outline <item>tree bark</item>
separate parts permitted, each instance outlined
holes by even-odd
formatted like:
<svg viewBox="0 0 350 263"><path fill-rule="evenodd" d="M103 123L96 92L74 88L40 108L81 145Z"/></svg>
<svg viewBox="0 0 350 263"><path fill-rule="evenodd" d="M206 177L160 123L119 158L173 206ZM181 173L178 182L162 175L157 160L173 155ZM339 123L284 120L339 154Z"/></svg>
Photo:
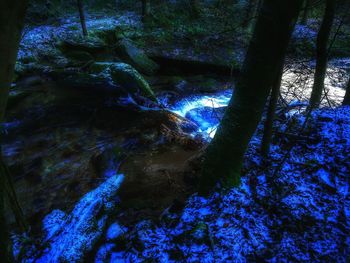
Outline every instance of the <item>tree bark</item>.
<svg viewBox="0 0 350 263"><path fill-rule="evenodd" d="M302 13L301 22L302 25L306 25L307 23L308 16L310 5L310 0L305 0L304 3L303 9Z"/></svg>
<svg viewBox="0 0 350 263"><path fill-rule="evenodd" d="M261 9L262 8L263 0L257 0L257 1L255 9L255 17L257 17L258 16Z"/></svg>
<svg viewBox="0 0 350 263"><path fill-rule="evenodd" d="M335 15L336 5L336 0L326 0L326 4L325 11L321 26L317 36L316 64L316 68L314 78L314 82L311 96L309 104L309 110L313 109L319 106L321 102L322 93L324 88L324 83L325 79L328 60L328 44Z"/></svg>
<svg viewBox="0 0 350 263"><path fill-rule="evenodd" d="M344 99L342 104L344 105L342 106L350 106L350 77L349 80L347 84L346 91L346 95L345 93Z"/></svg>
<svg viewBox="0 0 350 263"><path fill-rule="evenodd" d="M190 8L191 16L194 18L198 18L200 16L200 12L199 1L197 0L190 0Z"/></svg>
<svg viewBox="0 0 350 263"><path fill-rule="evenodd" d="M244 154L251 138L261 118L262 112L273 83L276 78L280 66L284 60L287 47L296 21L302 5L302 0L287 1L273 0L265 0L261 9L259 15L254 32L243 66L242 71L231 99L217 132L205 153L199 189L200 193L205 194L218 182L224 187L238 186L240 182L240 176Z"/></svg>
<svg viewBox="0 0 350 263"><path fill-rule="evenodd" d="M0 123L3 123L8 97L9 89L13 79L14 69L18 51L22 30L24 23L24 19L27 6L27 0L0 0L0 30L1 34L0 43ZM4 207L4 202L6 191L6 186L8 182L6 175L3 169L0 169L0 240L1 262L13 262L13 258L11 250L11 244L6 225L6 221Z"/></svg>
<svg viewBox="0 0 350 263"><path fill-rule="evenodd" d="M143 23L147 22L148 19L151 11L150 0L142 0L142 21Z"/></svg>
<svg viewBox="0 0 350 263"><path fill-rule="evenodd" d="M282 64L274 84L271 91L270 99L266 118L264 125L264 131L261 146L261 152L263 157L267 157L270 151L270 146L272 138L273 128L273 122L275 117L275 113L278 100L283 73L283 64Z"/></svg>
<svg viewBox="0 0 350 263"><path fill-rule="evenodd" d="M255 0L249 0L246 7L245 13L243 19L242 27L245 29L249 27L251 25L254 13L255 13L254 10Z"/></svg>
<svg viewBox="0 0 350 263"><path fill-rule="evenodd" d="M82 0L77 0L77 4L79 13L80 19L82 30L84 36L88 36L88 32L87 29L85 16L83 4Z"/></svg>

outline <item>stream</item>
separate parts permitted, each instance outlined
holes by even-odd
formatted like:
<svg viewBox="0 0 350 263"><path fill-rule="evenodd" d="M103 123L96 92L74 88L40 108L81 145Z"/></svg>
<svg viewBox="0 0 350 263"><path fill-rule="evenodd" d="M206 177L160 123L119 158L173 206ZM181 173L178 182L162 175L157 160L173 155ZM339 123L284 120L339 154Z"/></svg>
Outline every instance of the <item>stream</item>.
<svg viewBox="0 0 350 263"><path fill-rule="evenodd" d="M165 198L160 194L167 194L168 187L179 184L177 180L187 168L187 161L195 157L202 145L196 145L196 137L203 137L207 144L214 136L217 128L232 95L232 89L216 88L214 92L203 93L195 92L189 95L179 95L174 101L163 95L158 96L158 100L168 110L196 124L196 128L183 140L179 142L160 132L163 122L169 126L170 132L176 122L167 115L156 111L136 111L120 108L116 109L94 104L78 105L72 104L70 108L54 95L52 101L58 104L57 108L51 106L49 99L54 92L49 88L38 89L29 104L34 113L42 113L37 120L29 120L35 124L27 129L28 134L15 134L22 121L16 117L26 114L31 118L31 112L20 106L18 112L12 112L14 117L3 128L14 134L11 142L5 142L4 155L16 177L21 201L24 205L25 211L33 222L43 221L44 242L50 243L51 249L42 246L44 252L38 256L32 248L28 250L27 258L33 259L31 253L42 262L53 260L71 262L78 261L92 250L96 250L96 242L102 239L104 243L96 253L96 262L103 262L103 257L116 247L117 239L129 230L121 226L116 218L122 214L118 209L120 191L130 177L134 177L135 192L143 194L138 187L156 185L146 191L153 195L151 201ZM292 65L286 71L283 77L281 92L283 106L306 102L312 89L313 62L309 62L300 67ZM349 58L333 60L327 72L326 85L326 95L323 100L322 107L336 107L340 105L345 92L344 87L347 80L346 72L350 67ZM39 27L30 34L24 35L29 45L21 48L20 58L37 51L36 43L45 49L53 36L61 36L78 24L67 21L59 32L56 27ZM132 140L130 148L137 144L136 148L129 153L125 170L131 172L120 174L114 157L119 155L119 145ZM147 227L137 224L137 234L146 236L151 232ZM133 15L119 18L119 23L134 24ZM206 217L211 212L205 208L195 211ZM15 252L18 256L21 241L20 237L16 242ZM101 21L94 26L99 27L116 21ZM168 87L164 86L159 91L167 92ZM305 103L297 111L304 111ZM185 193L180 182L181 194ZM138 177L141 173L148 179ZM32 107L37 101L40 106ZM119 253L114 253L117 261ZM177 197L175 192L170 197ZM50 103L45 104L46 98ZM101 261L97 260L100 255Z"/></svg>
<svg viewBox="0 0 350 263"><path fill-rule="evenodd" d="M173 103L168 103L167 97L161 97L160 102L168 107L170 111L190 120L198 125L198 130L191 135L199 134L209 140L214 137L220 120L222 118L225 108L229 103L232 93L231 89L217 91L217 92L209 94L195 94L181 99ZM312 74L307 75L300 70L301 66L294 65L286 69L282 79L281 94L284 102L290 105L301 104L297 113L306 108L306 102L311 94L313 78ZM325 97L323 97L322 104L323 107L336 107L341 105L345 92L344 88L347 80L346 73L350 66L350 58L343 58L341 59L335 59L330 62L330 66L327 71L327 75L325 81ZM314 62L310 62L308 71L312 71L312 66L314 66ZM294 109L291 113L295 113ZM300 85L301 81L304 84Z"/></svg>

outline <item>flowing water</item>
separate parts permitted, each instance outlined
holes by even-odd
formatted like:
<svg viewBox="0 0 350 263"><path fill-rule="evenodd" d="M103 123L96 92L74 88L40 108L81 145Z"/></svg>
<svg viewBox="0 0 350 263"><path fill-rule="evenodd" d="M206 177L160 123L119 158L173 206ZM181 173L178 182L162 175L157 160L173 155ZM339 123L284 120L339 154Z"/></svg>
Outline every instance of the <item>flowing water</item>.
<svg viewBox="0 0 350 263"><path fill-rule="evenodd" d="M198 130L192 135L200 134L209 140L214 137L216 130L225 108L228 104L232 95L232 90L229 89L210 94L198 94L189 96L181 99L172 104L168 104L165 97L160 99L167 106L169 110L183 117L188 118L198 125ZM281 97L286 105L300 105L299 112L305 109L308 100L311 94L313 82L313 62L304 64L293 65L285 69L282 81L281 92ZM345 86L348 78L347 71L350 67L350 59L339 59L331 61L325 81L325 86L324 95L321 103L322 107L335 107L340 106L345 94Z"/></svg>

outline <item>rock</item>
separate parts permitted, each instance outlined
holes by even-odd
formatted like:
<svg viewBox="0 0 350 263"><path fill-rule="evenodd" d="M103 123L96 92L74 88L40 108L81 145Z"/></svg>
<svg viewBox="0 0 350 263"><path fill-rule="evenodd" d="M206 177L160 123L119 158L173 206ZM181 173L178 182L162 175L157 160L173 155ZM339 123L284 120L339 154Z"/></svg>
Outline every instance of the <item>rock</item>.
<svg viewBox="0 0 350 263"><path fill-rule="evenodd" d="M7 109L11 109L13 107L17 106L19 104L26 98L32 94L28 91L11 91L9 94L7 105Z"/></svg>
<svg viewBox="0 0 350 263"><path fill-rule="evenodd" d="M139 71L145 74L150 75L154 74L159 68L159 66L145 54L142 50L138 48L129 40L124 38L124 39L119 40L117 46L115 50L117 54L122 60L136 68Z"/></svg>
<svg viewBox="0 0 350 263"><path fill-rule="evenodd" d="M86 97L93 97L97 98L108 97L118 97L125 93L112 82L110 81L110 77L109 73L99 72L95 74L90 72L84 72L78 71L74 69L69 68L64 70L57 69L53 70L48 73L49 77L57 83L60 88L59 91L63 96L71 98L73 96L79 100L85 100Z"/></svg>
<svg viewBox="0 0 350 263"><path fill-rule="evenodd" d="M45 242L49 243L48 247L36 262L83 262L84 256L87 252L91 251L95 244L102 234L104 228L108 217L108 213L112 211L116 204L114 198L123 180L123 175L115 175L102 184L94 190L88 193L77 203L72 212L68 215L59 210L55 210L45 218L43 223L46 234Z"/></svg>
<svg viewBox="0 0 350 263"><path fill-rule="evenodd" d="M98 62L91 64L88 69L90 74L95 74L95 75L105 72L103 71L108 71L109 67L114 63L111 62Z"/></svg>
<svg viewBox="0 0 350 263"><path fill-rule="evenodd" d="M62 52L66 54L72 51L82 51L90 53L92 55L97 55L97 54L105 52L108 48L106 44L100 39L96 37L89 37L85 38L81 37L75 37L77 38L66 39L59 43L58 42L58 47Z"/></svg>
<svg viewBox="0 0 350 263"><path fill-rule="evenodd" d="M334 174L332 178L331 174L329 172L322 168L318 170L316 174L320 181L328 190L334 192L334 194L337 190L336 186L334 180L335 182Z"/></svg>
<svg viewBox="0 0 350 263"><path fill-rule="evenodd" d="M221 60L217 61L212 58L212 53L209 57L206 56L198 58L192 54L190 56L177 54L182 51L179 51L177 47L173 52L169 53L165 51L159 52L148 52L150 58L156 62L160 66L162 73L175 75L176 74L182 75L207 74L212 74L214 73L218 75L231 76L239 73L240 69L241 61L229 59L231 57L226 55L222 62Z"/></svg>
<svg viewBox="0 0 350 263"><path fill-rule="evenodd" d="M96 36L103 41L109 45L115 45L117 41L118 41L125 37L124 36L125 33L123 28L119 26L115 26L117 27L113 27L104 29L93 30L90 34L92 34Z"/></svg>
<svg viewBox="0 0 350 263"><path fill-rule="evenodd" d="M117 239L122 235L123 235L125 231L118 223L114 223L108 228L106 236L107 241L112 241Z"/></svg>
<svg viewBox="0 0 350 263"><path fill-rule="evenodd" d="M157 103L157 99L151 87L141 74L131 66L125 63L103 62L95 62L90 65L86 71L79 71L73 68L70 68L62 70L57 69L50 72L48 75L62 87L70 92L75 91L80 91L80 95L84 95L84 94L92 96L101 97L111 96L118 97L124 94L125 96L125 92L129 93L131 97L136 98L140 95Z"/></svg>
<svg viewBox="0 0 350 263"><path fill-rule="evenodd" d="M207 93L212 93L217 92L219 87L220 87L220 83L218 83L215 79L209 78L203 80L198 83L198 89L200 92Z"/></svg>
<svg viewBox="0 0 350 263"><path fill-rule="evenodd" d="M73 60L74 61L81 62L85 62L94 61L94 59L92 55L88 52L84 51L69 51L71 52L67 52L66 55L68 58Z"/></svg>
<svg viewBox="0 0 350 263"><path fill-rule="evenodd" d="M116 245L112 243L109 243L102 245L98 250L95 257L95 263L100 263L109 262L108 259L109 258L111 254L113 249L114 249Z"/></svg>
<svg viewBox="0 0 350 263"><path fill-rule="evenodd" d="M197 124L202 130L205 130L218 124L221 119L222 118L225 111L226 107L215 108L209 107L204 107L200 108L196 108L189 111L187 113L185 117L190 120Z"/></svg>
<svg viewBox="0 0 350 263"><path fill-rule="evenodd" d="M138 71L131 66L127 64L123 63L113 63L110 67L110 72L113 83L114 82L125 88L130 94L135 95L141 94L146 97L156 102L158 101L153 91L147 82Z"/></svg>
<svg viewBox="0 0 350 263"><path fill-rule="evenodd" d="M46 72L50 70L50 67L45 65L43 65L36 63L31 63L25 64L17 62L15 66L15 71L16 79L18 80L28 76L40 74L44 72Z"/></svg>

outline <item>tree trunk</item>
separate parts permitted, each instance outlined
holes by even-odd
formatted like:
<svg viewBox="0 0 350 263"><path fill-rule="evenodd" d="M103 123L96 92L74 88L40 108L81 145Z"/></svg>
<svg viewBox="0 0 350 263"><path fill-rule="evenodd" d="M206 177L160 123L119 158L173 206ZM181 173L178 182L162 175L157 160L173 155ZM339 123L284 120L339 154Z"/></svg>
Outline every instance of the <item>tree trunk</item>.
<svg viewBox="0 0 350 263"><path fill-rule="evenodd" d="M151 11L150 0L142 0L142 21L143 23L147 22L148 19Z"/></svg>
<svg viewBox="0 0 350 263"><path fill-rule="evenodd" d="M119 0L115 0L115 4L116 12L118 12L119 6Z"/></svg>
<svg viewBox="0 0 350 263"><path fill-rule="evenodd" d="M301 19L301 23L302 25L306 25L307 23L308 16L310 5L310 0L305 0L304 3L302 15Z"/></svg>
<svg viewBox="0 0 350 263"><path fill-rule="evenodd" d="M268 109L266 119L264 125L264 131L261 146L261 152L263 157L267 157L269 153L273 130L273 123L275 115L276 108L278 100L283 73L283 64L282 64L274 84L272 88L271 93Z"/></svg>
<svg viewBox="0 0 350 263"><path fill-rule="evenodd" d="M257 0L255 10L255 15L253 16L257 17L259 14L262 7L263 1L264 0Z"/></svg>
<svg viewBox="0 0 350 263"><path fill-rule="evenodd" d="M190 0L190 7L191 17L194 18L198 18L200 16L200 12L199 1L197 0Z"/></svg>
<svg viewBox="0 0 350 263"><path fill-rule="evenodd" d="M27 0L0 0L0 30L1 34L0 43L0 123L3 123L10 85L13 79L14 69L18 51L27 5ZM1 258L2 262L13 262L13 258L11 250L11 244L6 225L6 221L4 207L4 201L7 188L6 186L8 181L5 173L3 169L0 169L0 244Z"/></svg>
<svg viewBox="0 0 350 263"><path fill-rule="evenodd" d="M80 19L82 30L84 36L88 36L88 32L87 29L85 16L83 4L82 0L77 0L77 4L79 13Z"/></svg>
<svg viewBox="0 0 350 263"><path fill-rule="evenodd" d="M249 27L251 24L253 18L254 12L255 14L254 9L255 1L253 0L249 0L246 7L245 13L243 19L242 27L245 29Z"/></svg>
<svg viewBox="0 0 350 263"><path fill-rule="evenodd" d="M326 0L326 6L324 15L320 29L318 33L317 39L316 62L316 68L314 78L314 82L311 96L309 106L309 110L317 107L320 105L322 94L324 87L324 81L325 79L328 60L328 44L330 36L335 14L336 4L336 0Z"/></svg>
<svg viewBox="0 0 350 263"><path fill-rule="evenodd" d="M349 80L347 84L345 98L344 96L343 105L346 106L350 106L350 77Z"/></svg>
<svg viewBox="0 0 350 263"><path fill-rule="evenodd" d="M205 153L199 192L205 194L218 182L225 187L237 186L240 182L240 176L244 153L253 134L261 118L262 112L271 88L279 70L281 64L283 63L286 51L297 17L302 5L302 0L287 1L273 0L265 0L261 9L259 15L251 42L243 66L241 74L238 80L234 93L215 136Z"/></svg>
<svg viewBox="0 0 350 263"><path fill-rule="evenodd" d="M5 206L4 208L5 202L5 197L6 193L4 185L5 185L4 178L4 177L1 173L0 178L0 246L1 256L2 256L5 263L9 262L13 262L13 257L12 252L11 243L7 229L7 227L5 215Z"/></svg>

